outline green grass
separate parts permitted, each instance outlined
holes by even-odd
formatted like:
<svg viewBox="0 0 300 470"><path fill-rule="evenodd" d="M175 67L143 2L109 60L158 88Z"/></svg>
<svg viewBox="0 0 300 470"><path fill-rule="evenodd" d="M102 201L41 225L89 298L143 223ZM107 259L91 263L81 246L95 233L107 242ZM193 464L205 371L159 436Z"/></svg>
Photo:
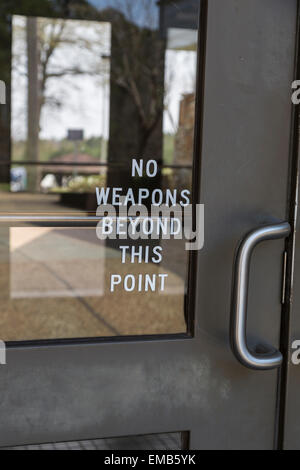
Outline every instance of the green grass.
<svg viewBox="0 0 300 470"><path fill-rule="evenodd" d="M163 160L164 164L169 165L173 164L174 160L174 152L175 136L170 134L165 134L164 136L163 155Z"/></svg>
<svg viewBox="0 0 300 470"><path fill-rule="evenodd" d="M44 140L40 140L39 145L39 161L46 162L58 157L74 152L74 143L67 140L57 141ZM79 152L85 154L89 155L96 160L99 161L101 156L101 138L91 138L82 142L79 146ZM12 148L12 161L26 161L26 142L19 141L21 142L14 142Z"/></svg>
<svg viewBox="0 0 300 470"><path fill-rule="evenodd" d="M55 158L74 152L74 143L67 140L58 141L50 140L40 140L39 145L39 161L44 162L48 162ZM101 138L93 137L82 142L79 146L79 152L85 154L89 155L97 161L100 161L101 155ZM170 134L165 134L163 144L163 163L169 165L174 162L174 148L175 136ZM12 161L19 161L21 162L26 160L26 142L22 141L17 142L13 142L12 151Z"/></svg>
<svg viewBox="0 0 300 470"><path fill-rule="evenodd" d="M0 191L5 192L9 192L10 190L10 184L8 183L0 183Z"/></svg>

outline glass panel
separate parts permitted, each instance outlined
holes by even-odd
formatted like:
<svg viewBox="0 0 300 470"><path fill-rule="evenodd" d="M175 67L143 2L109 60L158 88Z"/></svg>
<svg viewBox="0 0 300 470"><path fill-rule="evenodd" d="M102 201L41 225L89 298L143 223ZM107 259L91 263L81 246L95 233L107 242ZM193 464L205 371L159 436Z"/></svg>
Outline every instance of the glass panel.
<svg viewBox="0 0 300 470"><path fill-rule="evenodd" d="M96 235L96 224L72 222L33 220L31 216L50 217L94 217L101 202L100 194L108 194L107 203L115 203L114 190L128 198L127 206L143 203L149 209L154 195L170 206L185 201L191 202L193 149L195 120L195 98L199 1L189 0L166 1L147 0L51 1L41 0L34 8L31 2L24 0L21 6L1 6L0 32L2 40L0 59L0 81L6 88L6 105L0 104L0 236L1 304L0 311L1 339L8 341L128 335L186 333L188 313L185 300L188 282L188 254L184 239L128 240L99 240ZM158 165L154 174L146 171L149 161ZM27 215L28 221L12 218Z"/></svg>
<svg viewBox="0 0 300 470"><path fill-rule="evenodd" d="M160 265L142 263L120 265L120 250L108 246L97 238L95 228L54 227L34 227L11 227L0 230L0 298L1 312L0 321L1 337L6 341L102 336L177 333L184 331L186 327L183 314L184 282L180 259L173 256L174 251L185 252L179 239L174 246L166 245L164 260ZM131 292L126 292L123 285L116 285L111 293L111 274L120 273L125 280L122 271L136 279L136 288ZM168 283L162 292L160 274L169 274ZM143 292L139 292L138 287L138 279L142 279ZM147 281L149 292L144 292Z"/></svg>

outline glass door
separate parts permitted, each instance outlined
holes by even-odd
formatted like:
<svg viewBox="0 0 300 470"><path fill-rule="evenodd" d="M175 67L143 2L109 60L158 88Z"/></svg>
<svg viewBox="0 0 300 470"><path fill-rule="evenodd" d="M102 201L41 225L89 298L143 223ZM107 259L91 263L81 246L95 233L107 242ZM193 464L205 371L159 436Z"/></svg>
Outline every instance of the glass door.
<svg viewBox="0 0 300 470"><path fill-rule="evenodd" d="M90 446L111 446L185 448L272 448L276 445L278 370L252 371L240 364L230 350L229 333L231 302L232 266L239 241L250 229L285 221L288 198L290 132L292 126L290 92L294 69L297 1L245 0L237 7L236 1L154 0L95 0L45 1L34 2L11 2L0 5L0 82L6 98L0 106L0 333L6 349L6 365L0 365L0 446L49 445L75 441ZM265 343L279 348L281 310L280 297L284 240L277 240L258 247L252 260L249 287L247 336L251 350L259 356L265 352ZM191 236L192 222L199 222L196 238Z"/></svg>

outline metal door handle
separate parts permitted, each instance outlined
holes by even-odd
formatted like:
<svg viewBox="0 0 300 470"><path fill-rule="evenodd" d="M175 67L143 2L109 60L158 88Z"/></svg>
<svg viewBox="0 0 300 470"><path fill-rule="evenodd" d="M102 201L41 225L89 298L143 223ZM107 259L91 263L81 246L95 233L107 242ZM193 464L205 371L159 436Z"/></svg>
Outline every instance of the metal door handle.
<svg viewBox="0 0 300 470"><path fill-rule="evenodd" d="M235 261L234 270L233 287L231 313L231 324L230 328L231 346L234 354L240 363L249 368L257 370L268 370L280 367L283 359L281 352L277 350L259 354L250 351L247 344L247 335L246 331L247 315L247 304L249 277L249 270L252 253L257 244L263 241L284 238L290 235L291 229L290 225L286 222L259 228L249 233L242 241L238 249Z"/></svg>

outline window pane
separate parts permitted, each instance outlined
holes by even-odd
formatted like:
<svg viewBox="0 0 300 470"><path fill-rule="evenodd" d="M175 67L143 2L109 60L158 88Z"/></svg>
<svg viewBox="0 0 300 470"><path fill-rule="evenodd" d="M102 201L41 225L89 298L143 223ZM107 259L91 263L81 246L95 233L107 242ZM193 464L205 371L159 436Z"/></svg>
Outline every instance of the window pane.
<svg viewBox="0 0 300 470"><path fill-rule="evenodd" d="M7 95L6 105L0 105L0 239L1 301L0 312L1 338L6 341L179 333L186 333L188 313L186 301L189 255L184 238L173 233L169 240L160 232L157 238L101 240L92 219L100 205L111 204L116 208L116 217L120 216L119 196L126 197L126 207L143 204L149 211L153 202L171 207L192 200L192 171L194 152L196 74L199 1L105 0L86 2L70 1L63 10L60 2L41 1L33 10L32 2L23 1L23 6L7 7L0 20L3 48L0 57L0 81L5 84ZM169 212L168 223L176 225L174 212ZM156 170L151 175L149 164Z"/></svg>

